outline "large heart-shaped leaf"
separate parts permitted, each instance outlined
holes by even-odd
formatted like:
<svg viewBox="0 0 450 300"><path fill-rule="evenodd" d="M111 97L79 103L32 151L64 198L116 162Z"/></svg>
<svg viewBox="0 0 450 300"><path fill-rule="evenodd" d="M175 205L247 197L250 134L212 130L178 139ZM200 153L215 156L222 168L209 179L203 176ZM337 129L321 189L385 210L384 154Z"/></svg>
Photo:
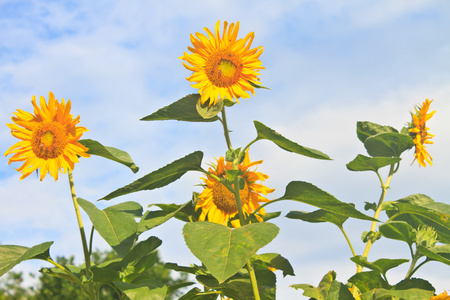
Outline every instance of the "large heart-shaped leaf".
<svg viewBox="0 0 450 300"><path fill-rule="evenodd" d="M141 119L143 121L168 120L174 120L194 122L212 122L220 119L216 116L206 119L201 116L198 112L196 106L200 98L200 94L190 94L171 104L158 110L158 111Z"/></svg>
<svg viewBox="0 0 450 300"><path fill-rule="evenodd" d="M377 221L377 220L360 212L352 205L338 200L330 194L309 183L300 181L293 181L288 184L284 195L280 198L272 201L287 200L294 200L315 206L327 211L340 215L364 220Z"/></svg>
<svg viewBox="0 0 450 300"><path fill-rule="evenodd" d="M196 151L161 168L148 174L141 178L109 194L102 198L104 200L109 200L119 196L139 191L156 189L167 185L175 181L185 174L188 171L202 171L201 166L201 162L204 154L200 151Z"/></svg>
<svg viewBox="0 0 450 300"><path fill-rule="evenodd" d="M405 290L390 290L382 288L378 288L360 295L361 300L384 299L393 299L390 297L395 297L398 299L419 300L430 299L433 295L432 291L425 290L417 288L413 288Z"/></svg>
<svg viewBox="0 0 450 300"><path fill-rule="evenodd" d="M80 198L78 198L78 203L88 215L92 223L96 230L117 253L120 257L124 257L129 251L137 238L137 232L138 226L135 220L135 218L142 216L142 209L141 205L135 202L125 202L107 208L103 210L99 210L95 205L88 201Z"/></svg>
<svg viewBox="0 0 450 300"><path fill-rule="evenodd" d="M258 139L267 139L273 142L281 148L287 151L292 152L312 158L330 160L331 158L327 155L317 150L305 147L302 146L284 137L272 129L257 121L253 121L258 135Z"/></svg>
<svg viewBox="0 0 450 300"><path fill-rule="evenodd" d="M413 227L406 222L398 221L390 221L392 222L385 223L379 226L379 230L381 234L385 237L392 239L399 240L407 242L411 246L415 241L416 235Z"/></svg>
<svg viewBox="0 0 450 300"><path fill-rule="evenodd" d="M257 250L271 242L277 235L280 229L272 223L256 223L247 225L234 229L229 228L223 225L207 222L195 222L187 223L183 228L183 233L186 244L191 251L208 269L215 278L221 283L239 271L246 262L255 254Z"/></svg>
<svg viewBox="0 0 450 300"><path fill-rule="evenodd" d="M408 135L400 133L381 133L370 137L365 140L364 145L368 153L373 157L399 157L405 151L411 149L414 145L413 139Z"/></svg>
<svg viewBox="0 0 450 300"><path fill-rule="evenodd" d="M50 257L49 254L49 249L53 242L44 242L44 243L34 246L30 248L21 246L13 245L0 245L0 277L2 276L11 269L15 266L23 261L34 259L38 259L45 260Z"/></svg>
<svg viewBox="0 0 450 300"><path fill-rule="evenodd" d="M98 156L103 157L122 164L130 168L134 173L138 172L139 168L135 164L132 159L130 155L126 152L113 147L104 146L97 141L89 139L85 139L83 140L79 140L79 142L89 149L88 150L87 153Z"/></svg>
<svg viewBox="0 0 450 300"><path fill-rule="evenodd" d="M365 121L367 122L357 122L357 135L363 144L368 137L376 135L380 133L398 133L398 130L390 126L383 126L375 123L369 122Z"/></svg>

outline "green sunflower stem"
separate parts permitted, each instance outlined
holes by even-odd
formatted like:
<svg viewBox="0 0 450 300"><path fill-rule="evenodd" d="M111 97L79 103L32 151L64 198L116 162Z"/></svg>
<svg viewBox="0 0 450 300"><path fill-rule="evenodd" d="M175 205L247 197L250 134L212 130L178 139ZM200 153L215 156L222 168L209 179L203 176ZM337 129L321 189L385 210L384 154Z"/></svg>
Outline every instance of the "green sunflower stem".
<svg viewBox="0 0 450 300"><path fill-rule="evenodd" d="M240 197L239 177L240 176L236 176L234 180L234 194L238 211L240 223L241 226L247 225L246 224L245 216L242 208L242 203Z"/></svg>
<svg viewBox="0 0 450 300"><path fill-rule="evenodd" d="M223 107L221 112L222 116L222 123L224 131L224 134L226 141L227 146L229 150L232 150L231 140L230 139L229 132L230 132L228 128L226 116L225 109L225 107Z"/></svg>
<svg viewBox="0 0 450 300"><path fill-rule="evenodd" d="M377 171L377 174L381 184L382 192L378 203L377 208L374 214L374 219L378 219L379 215L381 212L382 208L382 204L385 198L388 189L390 188L389 185L393 175L397 170L396 171L395 166L394 164L390 166L390 169L388 177L385 183L383 181L381 177ZM371 240L373 239L369 239L366 244L365 248L363 252L362 257L367 258L374 241ZM370 232L375 232L377 224L377 222L373 221L371 225ZM357 267L357 273L361 272L363 269L363 267L359 265Z"/></svg>
<svg viewBox="0 0 450 300"><path fill-rule="evenodd" d="M250 261L248 261L246 265L249 273L252 286L253 292L255 299L256 300L260 300L260 297L257 282L255 272L253 267Z"/></svg>
<svg viewBox="0 0 450 300"><path fill-rule="evenodd" d="M90 257L84 226L82 220L79 206L76 195L74 183L73 178L73 174L69 168L68 172L71 194L72 198L77 219L78 225L80 232L85 260L86 276L88 279L90 276ZM93 286L89 283L89 299L95 299Z"/></svg>

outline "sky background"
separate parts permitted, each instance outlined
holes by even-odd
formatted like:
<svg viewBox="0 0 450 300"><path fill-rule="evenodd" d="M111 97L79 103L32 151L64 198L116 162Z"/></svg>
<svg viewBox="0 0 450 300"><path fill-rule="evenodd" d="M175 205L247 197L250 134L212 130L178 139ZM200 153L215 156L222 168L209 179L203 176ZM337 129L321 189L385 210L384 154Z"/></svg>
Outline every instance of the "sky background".
<svg viewBox="0 0 450 300"><path fill-rule="evenodd" d="M342 201L354 203L361 210L366 202L378 202L380 188L376 175L371 172L357 173L347 170L345 165L358 155L367 153L356 135L356 121L369 121L401 129L410 119L410 111L426 98L434 99L430 109L438 111L427 124L435 138L433 145L427 146L435 165L425 168L412 164L413 151L404 153L401 168L392 181L387 200L395 200L416 193L423 193L437 201L449 204L450 128L446 118L450 113L450 2L425 0L333 1L87 1L38 1L0 0L0 124L10 123L12 114L17 108L32 112L31 97L47 96L51 90L57 99L72 100L72 114L81 116L81 125L91 130L82 136L127 151L141 170L135 175L126 167L98 157L83 159L75 167L74 176L78 197L93 201L163 166L196 150L204 151L203 166L225 153L226 145L220 123L184 123L176 121L143 122L138 120L195 91L186 79L190 74L179 58L190 44L189 34L214 28L216 21L240 22L240 37L255 31L254 47L263 46L261 83L272 90L257 90L255 98L245 99L227 111L232 143L235 148L245 145L256 137L253 120L259 121L301 145L317 149L329 155L333 161L321 161L286 152L268 141L260 141L251 147L251 160L265 160L258 170L271 176L264 184L277 190L270 197L281 198L287 184L294 180L307 181L330 193ZM34 174L20 182L17 164L8 165L8 158L0 160L0 243L31 246L47 241L56 241L51 248L52 257L74 255L81 262L82 250L66 176L61 175L57 183L49 175L41 183ZM282 217L290 210L313 211L313 207L294 202L281 202L268 207L266 211L282 211L282 216L274 221L281 229L279 236L259 253L278 252L292 263L296 276L283 278L277 271L277 295L279 299L299 299L302 292L288 288L290 284L305 283L317 286L324 273L335 269L338 281L345 282L355 271L348 246L337 228L330 224L311 224ZM153 203L183 203L190 199L192 191L200 192L201 174L193 171L165 188L133 194L95 204L100 208L126 201L138 201L144 208ZM182 221L171 220L148 233L162 239L161 254L164 261L186 265L198 262L185 245L181 235ZM430 281L438 291L449 290L450 267L432 262L421 268L415 275ZM381 258L410 258L406 244L382 239L375 244L369 255L370 262ZM361 255L364 245L360 239L361 232L369 229L370 223L351 219L345 226L357 253ZM4 152L17 141L6 126L0 126L0 149ZM23 263L13 270L36 271L47 264L39 261ZM401 280L407 270L406 266L387 272L392 284ZM94 243L97 249L109 249L98 234ZM89 228L88 217L84 215L85 225Z"/></svg>

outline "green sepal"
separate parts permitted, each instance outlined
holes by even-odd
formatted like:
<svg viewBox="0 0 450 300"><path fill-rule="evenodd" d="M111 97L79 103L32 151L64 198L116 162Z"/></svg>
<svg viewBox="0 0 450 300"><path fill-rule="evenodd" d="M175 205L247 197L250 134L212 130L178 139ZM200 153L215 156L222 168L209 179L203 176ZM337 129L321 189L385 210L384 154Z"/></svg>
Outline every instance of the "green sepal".
<svg viewBox="0 0 450 300"><path fill-rule="evenodd" d="M104 146L97 141L90 139L78 140L81 144L88 148L87 154L94 155L106 158L124 165L130 168L133 173L137 173L139 169L135 164L132 159L130 155L126 152L113 147Z"/></svg>
<svg viewBox="0 0 450 300"><path fill-rule="evenodd" d="M105 208L104 210L99 210L95 205L88 201L80 198L77 198L78 202L81 207L88 215L95 229L103 238L116 252L120 257L124 257L132 247L137 238L137 232L138 226L134 218L141 218L143 209L141 205L135 202L129 201Z"/></svg>
<svg viewBox="0 0 450 300"><path fill-rule="evenodd" d="M201 104L201 98L199 98L196 105L196 109L199 115L205 119L211 119L217 116L222 110L224 106L224 101L221 99L217 99L216 103L213 105L209 105L209 100L207 101L203 104Z"/></svg>
<svg viewBox="0 0 450 300"><path fill-rule="evenodd" d="M254 261L259 261L264 265L274 268L283 272L283 277L288 276L286 275L295 276L292 266L288 260L279 254L277 253L267 253L263 254L256 255L251 259Z"/></svg>
<svg viewBox="0 0 450 300"><path fill-rule="evenodd" d="M354 171L372 171L377 172L380 168L398 163L400 162L401 158L397 157L369 157L362 155L357 155L357 157L346 165L347 169Z"/></svg>
<svg viewBox="0 0 450 300"><path fill-rule="evenodd" d="M382 133L398 133L398 130L390 126L383 126L375 123L369 122L367 121L363 122L359 121L361 122L357 122L357 136L360 141L364 143L368 137L369 137Z"/></svg>
<svg viewBox="0 0 450 300"><path fill-rule="evenodd" d="M50 259L49 249L53 242L45 242L34 246L30 248L22 246L12 245L0 245L0 277L2 276L15 266L22 262L27 260L36 259L45 260Z"/></svg>
<svg viewBox="0 0 450 300"><path fill-rule="evenodd" d="M208 269L215 278L221 283L238 272L247 261L255 254L257 250L271 242L278 234L279 228L275 225L271 223L257 223L245 225L239 228L232 229L220 224L208 222L194 222L185 224L183 228L183 234L186 244L190 250Z"/></svg>
<svg viewBox="0 0 450 300"><path fill-rule="evenodd" d="M270 90L270 88L262 86L263 85L259 85L251 81L248 81L251 86L255 88L259 88L266 89Z"/></svg>
<svg viewBox="0 0 450 300"><path fill-rule="evenodd" d="M370 262L366 260L368 259L359 255L351 258L350 259L357 264L361 266L380 273L382 274L385 279L386 277L386 272L389 270L409 261L408 259L384 259L386 258L379 259L373 262Z"/></svg>
<svg viewBox="0 0 450 300"><path fill-rule="evenodd" d="M165 186L175 181L189 171L204 171L201 167L201 162L204 154L200 151L196 151L161 168L148 174L141 178L125 186L114 191L99 200L109 200L119 196L125 195L127 194L145 190L151 190Z"/></svg>
<svg viewBox="0 0 450 300"><path fill-rule="evenodd" d="M313 158L319 159L330 160L331 158L327 155L317 150L305 147L302 146L284 137L272 129L257 121L254 121L254 124L257 131L257 137L259 140L266 139L271 141L281 148L287 151L302 155Z"/></svg>
<svg viewBox="0 0 450 300"><path fill-rule="evenodd" d="M292 181L287 185L285 193L282 197L271 201L290 200L297 201L308 204L338 215L359 219L373 221L379 221L360 212L351 204L340 201L330 194L309 183L300 181Z"/></svg>
<svg viewBox="0 0 450 300"><path fill-rule="evenodd" d="M379 226L379 231L384 237L392 239L399 240L403 241L407 243L411 246L415 242L416 236L415 230L412 226L405 222L401 221L392 221L383 224Z"/></svg>
<svg viewBox="0 0 450 300"><path fill-rule="evenodd" d="M408 135L403 134L399 133L381 133L374 136L369 137L364 141L364 146L369 154L373 157L399 157L405 151L411 149L414 145L413 139Z"/></svg>
<svg viewBox="0 0 450 300"><path fill-rule="evenodd" d="M216 116L212 117L208 119L203 118L198 112L196 107L197 103L200 99L200 94L190 94L171 104L160 109L154 113L145 117L140 120L143 121L168 120L188 121L189 122L212 122L220 119Z"/></svg>

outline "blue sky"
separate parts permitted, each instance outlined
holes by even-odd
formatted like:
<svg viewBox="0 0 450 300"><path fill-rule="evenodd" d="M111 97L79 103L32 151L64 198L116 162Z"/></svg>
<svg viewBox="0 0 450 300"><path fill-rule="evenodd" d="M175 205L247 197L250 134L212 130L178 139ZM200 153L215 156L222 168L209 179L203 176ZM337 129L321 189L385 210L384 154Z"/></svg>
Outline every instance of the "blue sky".
<svg viewBox="0 0 450 300"><path fill-rule="evenodd" d="M332 157L334 161L319 161L285 152L267 141L260 141L252 147L250 155L254 160L265 159L259 170L270 175L266 185L276 189L273 198L282 197L286 184L293 180L309 181L343 201L355 203L361 210L365 201L376 202L380 193L376 175L369 173L352 173L344 166L358 154L366 154L356 135L356 122L365 120L401 128L410 118L409 110L426 98L433 99L432 109L437 111L429 125L435 144L427 147L434 160L433 167L410 166L414 152L403 154L404 162L393 180L387 199L394 200L414 193L423 193L440 202L448 203L450 128L445 116L450 114L450 37L450 2L444 1L220 1L2 1L0 6L0 123L9 123L13 112L19 108L31 112L31 96L46 96L51 90L57 99L72 99L72 114L81 116L81 125L90 129L84 136L129 152L141 170L136 174L121 166L100 158L81 159L74 172L78 196L93 201L170 162L196 150L204 151L204 164L224 154L226 147L220 124L194 124L174 121L143 122L139 119L195 91L185 79L189 74L178 59L190 44L189 33L203 32L203 27L213 28L217 20L240 21L240 38L252 31L256 32L253 46L264 46L262 84L272 90L257 90L255 98L245 99L228 111L233 145L242 147L256 136L252 120L258 120L302 145L323 151ZM50 176L42 182L33 176L19 182L18 165L8 166L8 158L0 159L0 243L30 246L49 240L56 242L51 249L52 256L74 254L81 260L81 249L67 181L63 175L56 184ZM337 228L329 224L311 224L280 218L274 221L281 229L280 235L263 252L277 252L289 259L294 267L296 276L283 279L278 275L278 296L282 299L294 299L302 293L288 288L291 283L307 283L315 285L327 271L336 270L339 280L345 282L355 269L349 259L350 253ZM184 203L194 191L199 191L200 173L191 173L166 188L122 197L112 201L97 203L101 207L124 201L137 201L145 207L152 203ZM184 264L197 262L185 246L181 236L182 223L173 219L150 233L164 240L160 250L164 260ZM438 290L450 289L444 278L450 278L449 267L432 262L415 274L430 280ZM376 243L368 259L408 257L407 246L400 243L381 241ZM346 227L359 254L364 246L358 236L371 225L359 221L350 221ZM268 206L272 211L313 210L307 206L292 202ZM5 125L0 130L0 148L4 151L16 142ZM17 269L37 271L43 263L23 263ZM105 250L106 244L97 236L95 246ZM397 273L392 272L393 281L400 280L405 269Z"/></svg>

